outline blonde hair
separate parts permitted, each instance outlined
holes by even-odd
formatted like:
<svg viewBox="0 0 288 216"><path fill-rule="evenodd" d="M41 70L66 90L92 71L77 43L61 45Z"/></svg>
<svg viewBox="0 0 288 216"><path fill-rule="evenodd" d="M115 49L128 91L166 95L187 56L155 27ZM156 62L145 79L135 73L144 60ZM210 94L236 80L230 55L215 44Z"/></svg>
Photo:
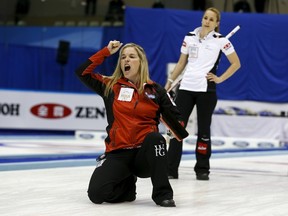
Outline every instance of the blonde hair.
<svg viewBox="0 0 288 216"><path fill-rule="evenodd" d="M144 83L146 83L150 81L149 70L148 61L144 49L140 46L134 43L127 43L121 49L120 48L119 55L116 67L112 75L105 78L109 79L104 92L104 96L108 97L108 95L112 90L113 86L117 83L118 79L122 78L124 76L122 71L121 68L121 57L124 50L129 47L133 47L136 51L138 55L140 60L139 71L139 81L137 84L139 94L140 92L141 94L144 88Z"/></svg>
<svg viewBox="0 0 288 216"><path fill-rule="evenodd" d="M217 8L211 7L206 9L204 14L207 13L205 12L209 10L215 13L216 15L217 22L219 22L219 25L218 23L217 27L215 27L214 31L219 32L220 30L219 26L220 24L221 15L219 10Z"/></svg>

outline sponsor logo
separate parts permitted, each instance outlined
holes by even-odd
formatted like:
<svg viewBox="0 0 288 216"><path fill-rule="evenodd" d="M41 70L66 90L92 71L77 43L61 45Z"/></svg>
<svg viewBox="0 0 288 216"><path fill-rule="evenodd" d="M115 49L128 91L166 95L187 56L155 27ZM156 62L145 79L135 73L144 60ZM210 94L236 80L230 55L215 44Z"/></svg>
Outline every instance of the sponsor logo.
<svg viewBox="0 0 288 216"><path fill-rule="evenodd" d="M267 142L260 142L256 145L258 145L258 147L263 148L271 148L275 147L273 143Z"/></svg>
<svg viewBox="0 0 288 216"><path fill-rule="evenodd" d="M79 134L79 137L83 139L88 139L86 140L91 139L95 138L94 137L94 136L95 135L91 134L85 133L87 134Z"/></svg>
<svg viewBox="0 0 288 216"><path fill-rule="evenodd" d="M190 145L196 145L197 139L193 138L187 138L183 141L186 143Z"/></svg>
<svg viewBox="0 0 288 216"><path fill-rule="evenodd" d="M75 108L76 116L74 117L78 118L87 119L92 119L105 118L106 116L106 112L105 108L99 109L101 108L93 107L79 107L79 106Z"/></svg>
<svg viewBox="0 0 288 216"><path fill-rule="evenodd" d="M72 111L71 110L71 109L65 106L60 104L48 103L42 103L44 104L39 104L32 107L30 110L33 115L40 118L53 119L57 119L64 118L70 115Z"/></svg>
<svg viewBox="0 0 288 216"><path fill-rule="evenodd" d="M223 146L225 143L225 141L221 140L212 140L212 143L211 144L215 146Z"/></svg>
<svg viewBox="0 0 288 216"><path fill-rule="evenodd" d="M226 44L223 48L226 50L227 50L231 47L231 43L230 42Z"/></svg>
<svg viewBox="0 0 288 216"><path fill-rule="evenodd" d="M0 104L0 115L6 116L10 115L8 116L19 116L20 110L20 104L12 104L2 103L4 104Z"/></svg>
<svg viewBox="0 0 288 216"><path fill-rule="evenodd" d="M147 92L145 92L145 94L148 98L153 99L155 99L156 96L154 94L150 94Z"/></svg>
<svg viewBox="0 0 288 216"><path fill-rule="evenodd" d="M204 154L207 154L207 149L208 145L205 143L199 142L198 144L197 151L198 153L206 155Z"/></svg>
<svg viewBox="0 0 288 216"><path fill-rule="evenodd" d="M187 46L186 42L184 41L183 40L182 46L185 47Z"/></svg>
<svg viewBox="0 0 288 216"><path fill-rule="evenodd" d="M234 141L233 144L235 146L243 148L249 146L249 142L245 141Z"/></svg>

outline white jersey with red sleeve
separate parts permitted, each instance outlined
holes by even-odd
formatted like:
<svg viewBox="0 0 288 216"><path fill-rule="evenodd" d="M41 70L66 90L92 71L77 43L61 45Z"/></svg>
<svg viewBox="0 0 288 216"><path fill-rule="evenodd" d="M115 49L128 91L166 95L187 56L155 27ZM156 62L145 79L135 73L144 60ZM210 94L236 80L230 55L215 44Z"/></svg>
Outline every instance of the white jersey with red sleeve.
<svg viewBox="0 0 288 216"><path fill-rule="evenodd" d="M214 31L210 32L205 38L201 39L199 35L201 28L202 27L198 27L193 32L189 32L184 38L181 48L181 53L188 55L188 62L181 82L180 89L184 90L200 92L215 91L217 85L213 82L208 82L206 78L207 73L211 72L216 74L216 70L218 66L219 61L221 52L223 52L226 56L235 52L233 45L229 40L220 34Z"/></svg>

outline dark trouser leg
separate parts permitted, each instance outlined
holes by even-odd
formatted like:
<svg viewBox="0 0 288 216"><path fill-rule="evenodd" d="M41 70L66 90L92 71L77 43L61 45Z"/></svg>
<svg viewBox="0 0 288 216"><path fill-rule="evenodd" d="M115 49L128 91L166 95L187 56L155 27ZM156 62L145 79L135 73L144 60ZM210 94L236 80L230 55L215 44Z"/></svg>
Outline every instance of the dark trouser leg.
<svg viewBox="0 0 288 216"><path fill-rule="evenodd" d="M167 172L167 157L166 142L163 136L159 133L154 132L147 135L143 142L142 146L137 154L135 161L135 174L140 177L151 177L153 187L152 198L155 203L159 205L164 200L173 199L173 191L168 179Z"/></svg>
<svg viewBox="0 0 288 216"><path fill-rule="evenodd" d="M182 153L183 143L179 141L175 138L174 138L170 140L168 154L168 176L170 176L173 178L178 178L179 175L178 170L181 160L182 156Z"/></svg>
<svg viewBox="0 0 288 216"><path fill-rule="evenodd" d="M175 137L173 140L172 138L169 144L168 155L168 175L178 178L178 167L179 167L182 155L182 151L183 143L178 141ZM179 90L175 102L180 112L186 127L188 121L192 111L195 104L194 98L192 93L188 91Z"/></svg>
<svg viewBox="0 0 288 216"><path fill-rule="evenodd" d="M195 150L196 154L196 164L194 168L196 174L201 173L208 173L209 175L210 165L209 161L211 154L211 140L210 129L213 111L214 111L217 101L217 96L215 92L211 93L210 92L208 93L200 93L198 94L196 107L197 105L197 112L198 130L198 134L196 148Z"/></svg>
<svg viewBox="0 0 288 216"><path fill-rule="evenodd" d="M105 202L116 203L118 202L131 201L135 200L135 192L136 188L135 183L135 179L131 172L128 165L136 152L132 150L121 152L108 154L102 165L96 168L93 173L90 180L88 190L88 196L90 200L94 203L99 204Z"/></svg>

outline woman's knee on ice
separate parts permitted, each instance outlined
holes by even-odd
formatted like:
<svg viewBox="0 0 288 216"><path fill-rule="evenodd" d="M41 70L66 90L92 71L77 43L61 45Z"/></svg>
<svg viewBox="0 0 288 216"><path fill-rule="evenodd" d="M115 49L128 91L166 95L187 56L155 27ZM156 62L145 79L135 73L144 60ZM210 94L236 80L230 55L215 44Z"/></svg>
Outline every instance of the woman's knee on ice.
<svg viewBox="0 0 288 216"><path fill-rule="evenodd" d="M95 193L91 192L88 191L88 196L91 202L95 203L96 204L100 204L104 202L103 198L102 198Z"/></svg>
<svg viewBox="0 0 288 216"><path fill-rule="evenodd" d="M97 184L96 184L92 186L90 185L87 192L88 192L88 196L91 201L96 204L100 204L104 202L106 202L113 197L113 186L108 184L109 185L100 186Z"/></svg>

